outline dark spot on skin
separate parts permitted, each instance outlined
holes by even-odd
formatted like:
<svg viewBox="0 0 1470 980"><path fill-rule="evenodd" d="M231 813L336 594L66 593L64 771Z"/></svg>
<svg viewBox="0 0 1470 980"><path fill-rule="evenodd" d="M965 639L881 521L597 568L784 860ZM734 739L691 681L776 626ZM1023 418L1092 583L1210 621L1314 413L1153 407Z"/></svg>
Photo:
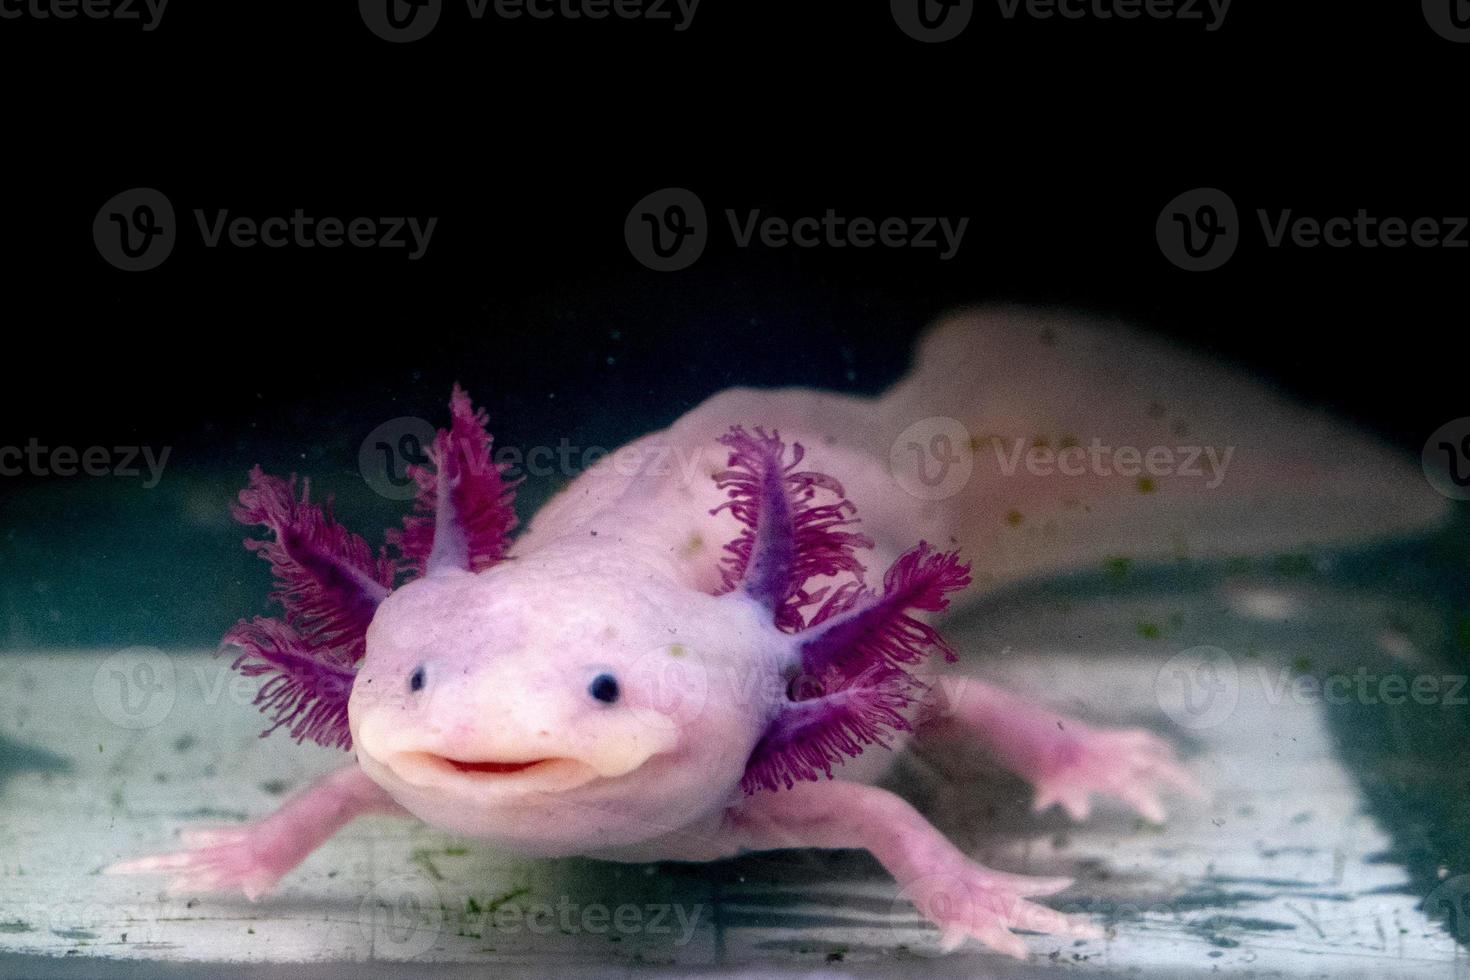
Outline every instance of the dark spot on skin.
<svg viewBox="0 0 1470 980"><path fill-rule="evenodd" d="M416 692L422 689L425 683L425 670L422 664L414 669L408 680L408 684L410 692Z"/></svg>

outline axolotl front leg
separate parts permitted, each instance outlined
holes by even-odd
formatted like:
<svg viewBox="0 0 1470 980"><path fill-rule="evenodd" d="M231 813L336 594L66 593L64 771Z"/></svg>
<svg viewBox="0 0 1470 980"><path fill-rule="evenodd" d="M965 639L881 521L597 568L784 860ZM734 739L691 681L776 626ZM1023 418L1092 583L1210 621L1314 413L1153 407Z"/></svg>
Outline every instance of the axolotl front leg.
<svg viewBox="0 0 1470 980"><path fill-rule="evenodd" d="M355 764L322 776L267 817L244 826L215 829L188 829L180 835L188 850L157 855L116 863L104 869L107 874L170 874L169 893L205 891L239 891L253 901L266 892L324 842L357 816L373 813L408 814Z"/></svg>
<svg viewBox="0 0 1470 980"><path fill-rule="evenodd" d="M940 928L943 949L953 949L972 936L995 950L1024 959L1027 946L1011 929L1097 939L1103 932L1097 926L1032 902L1026 898L1054 894L1073 884L1067 877L1032 877L994 871L971 860L899 796L873 786L837 780L823 783L803 783L780 793L759 793L727 811L723 843L736 850L760 850L801 847L867 849L900 885L900 894Z"/></svg>

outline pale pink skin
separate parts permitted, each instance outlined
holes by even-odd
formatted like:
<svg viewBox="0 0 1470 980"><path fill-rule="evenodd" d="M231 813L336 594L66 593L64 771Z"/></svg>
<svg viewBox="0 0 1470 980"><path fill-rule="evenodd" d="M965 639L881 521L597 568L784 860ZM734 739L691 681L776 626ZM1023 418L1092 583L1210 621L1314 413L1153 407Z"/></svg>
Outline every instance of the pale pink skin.
<svg viewBox="0 0 1470 980"><path fill-rule="evenodd" d="M794 661L792 638L773 627L769 613L739 592L717 597L719 547L739 531L709 477L726 463L716 438L734 424L763 425L808 448L808 465L841 480L877 547L863 559L876 572L921 537L958 547L976 562L978 588L1115 554L1123 533L1136 557L1173 553L1184 528L1199 527L1193 547L1223 554L1291 544L1299 509L1313 515L1309 533L1320 541L1419 526L1443 511L1407 474L1384 462L1371 487L1343 486L1353 475L1333 462L1379 451L1360 437L1298 414L1259 388L1224 385L1219 370L1148 344L1112 351L1091 327L1060 320L1044 324L1052 339L1035 346L1036 328L1011 316L958 320L931 338L914 374L881 401L802 392L728 391L584 474L538 514L507 560L480 573L438 572L396 590L377 611L349 706L356 763L317 781L268 818L236 829L187 835L191 850L116 864L109 871L171 874L171 889L238 889L254 899L359 813L397 812L520 854L634 860L713 860L746 851L800 846L870 850L953 947L969 936L1002 953L1025 956L1014 927L1061 935L1096 936L1097 928L1025 900L1067 888L1067 878L1031 878L990 870L969 859L898 796L869 784L893 753L877 747L833 773L839 778L743 796L738 785L750 752L783 696L782 667ZM1228 391L1228 411L1252 422L1214 442L1237 447L1235 482L1211 497L1180 481L1180 494L1139 494L1133 481L980 480L969 493L943 502L917 501L898 486L887 468L887 449L896 434L924 414L961 418L972 432L1069 432L1084 441L1096 431L1117 445L1151 445L1149 402L1158 392L1128 379L1152 359L1177 371L1162 382L1172 407L1203 428L1212 424L1212 402L1187 401L1193 391ZM1058 805L1079 821L1099 794L1119 799L1149 820L1164 820L1160 790L1199 791L1166 742L1148 731L1099 729L970 678L921 712L917 737L980 742L1000 764L1033 784L1036 810ZM1013 535L998 517L1019 500L1033 501L1029 522L1051 513L1065 534ZM610 706L588 696L588 681L604 671L619 678L622 696ZM1285 471L1291 491L1276 513L1261 510L1267 482ZM1068 368L1044 362L1071 341L1091 358ZM451 763L538 763L520 771L465 771ZM1239 507L1256 512L1261 527L1243 536L1229 519ZM972 409L977 384L988 385L1000 408ZM1099 418L1090 404L1099 398L1131 407ZM424 689L411 693L406 680L420 664L426 668ZM978 353L970 374L957 364L971 348ZM1358 506L1370 491L1380 511ZM1013 363L993 366L998 347Z"/></svg>

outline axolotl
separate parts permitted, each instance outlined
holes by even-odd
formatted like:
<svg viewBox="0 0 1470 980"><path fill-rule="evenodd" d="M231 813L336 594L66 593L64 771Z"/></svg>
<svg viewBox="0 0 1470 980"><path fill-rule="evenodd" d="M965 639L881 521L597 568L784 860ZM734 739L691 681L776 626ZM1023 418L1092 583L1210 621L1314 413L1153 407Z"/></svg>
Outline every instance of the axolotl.
<svg viewBox="0 0 1470 980"><path fill-rule="evenodd" d="M264 819L237 828L184 830L185 851L120 862L109 872L170 874L170 891L237 890L254 900L358 814L396 813L524 855L698 862L779 847L867 849L953 948L968 938L1020 958L1028 947L1013 930L1096 937L1098 926L1031 900L1067 889L1071 879L995 871L974 861L901 797L873 783L905 739L977 742L1034 788L1033 804L1085 820L1096 796L1111 796L1151 821L1163 821L1162 791L1202 792L1166 740L1149 730L1097 727L973 678L947 687L936 670L957 655L931 620L955 598L1014 579L1102 562L1109 555L1229 554L1284 546L1306 524L1319 543L1418 526L1441 512L1382 448L1211 364L1120 329L1005 311L956 317L928 337L909 378L876 400L794 390L731 389L595 464L547 503L519 535L505 464L494 461L486 417L456 385L449 420L412 474L418 488L411 511L376 552L295 482L253 470L234 516L265 531L246 545L271 564L281 616L240 621L224 638L239 651L234 667L265 680L256 700L278 730L353 752L354 762L321 778ZM1036 464L1035 447L1099 444L1234 447L1233 467L1209 488L1181 465L1143 477L1099 469L1064 475ZM1344 458L1375 468L1372 484L1345 471Z"/></svg>

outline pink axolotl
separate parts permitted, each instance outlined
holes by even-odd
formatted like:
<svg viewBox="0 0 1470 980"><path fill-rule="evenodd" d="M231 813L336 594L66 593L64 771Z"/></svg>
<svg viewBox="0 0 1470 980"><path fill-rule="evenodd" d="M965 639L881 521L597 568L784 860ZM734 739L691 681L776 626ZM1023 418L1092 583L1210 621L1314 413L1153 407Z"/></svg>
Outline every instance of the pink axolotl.
<svg viewBox="0 0 1470 980"><path fill-rule="evenodd" d="M1070 880L993 871L971 860L903 799L870 783L906 737L978 741L1035 788L1034 804L1085 819L1094 796L1113 796L1154 822L1164 820L1161 790L1200 791L1164 740L1148 731L1098 728L973 679L953 688L935 684L933 670L956 655L929 619L957 596L1011 579L1099 563L1111 555L1208 557L1408 530L1440 516L1443 505L1386 450L1218 368L1119 329L1009 312L957 317L928 336L912 375L878 400L804 391L730 390L600 462L573 482L513 540L512 485L493 461L485 416L458 387L425 466L413 469L419 492L412 511L378 554L289 481L253 472L235 514L268 534L246 544L271 563L284 616L239 623L225 638L241 650L235 667L266 679L256 702L295 737L352 750L356 761L320 779L263 820L234 829L185 831L186 851L123 862L109 872L171 874L170 890L238 890L255 899L358 814L398 813L526 855L711 861L746 851L796 847L868 849L953 947L968 937L1020 958L1027 949L1013 927L1057 935L1096 936L1097 927L1028 900L1066 889ZM1126 472L1120 456L1065 469L1066 448L1124 447L1175 447L1173 466Z"/></svg>

